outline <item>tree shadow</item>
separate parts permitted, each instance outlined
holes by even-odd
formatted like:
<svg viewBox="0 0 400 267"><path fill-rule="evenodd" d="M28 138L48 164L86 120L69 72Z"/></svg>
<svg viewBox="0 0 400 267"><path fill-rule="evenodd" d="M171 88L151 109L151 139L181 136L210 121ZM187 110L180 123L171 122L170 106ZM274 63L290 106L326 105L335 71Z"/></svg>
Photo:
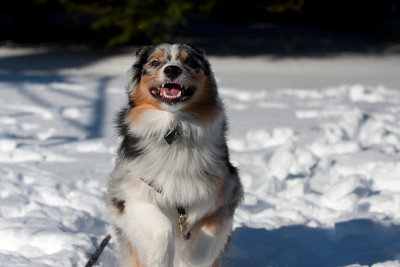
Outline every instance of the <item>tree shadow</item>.
<svg viewBox="0 0 400 267"><path fill-rule="evenodd" d="M74 49L65 47L55 48L38 49L29 53L10 56L0 57L0 70L7 70L9 74L7 75L2 74L5 78L9 77L12 78L12 74L22 74L26 71L50 71L56 74L56 72L62 69L69 69L80 68L94 63L107 57L108 57L121 53L117 50L91 50L86 48L78 49ZM7 81L3 79L0 80Z"/></svg>
<svg viewBox="0 0 400 267"><path fill-rule="evenodd" d="M62 120L73 127L83 130L86 134L88 139L101 137L104 124L106 99L106 89L112 78L111 76L94 77L97 83L95 90L95 97L88 97L86 93L73 92L66 90L58 89L52 91L52 97L34 88L28 88L24 85L35 85L44 86L50 91L52 90L50 85L54 83L64 83L74 85L67 74L62 74L61 70L70 69L79 69L111 56L121 53L121 51L86 51L85 49L77 51L65 49L46 49L45 51L41 51L31 54L0 57L0 81L3 83L9 83L20 92L20 95L27 99L33 106L37 106L46 109L58 109L59 105L53 104L55 100L61 101L67 97L87 101L86 108L92 110L92 120L87 123L82 123L82 121L64 117L56 112L53 112L57 119ZM67 137L64 142L69 142L72 140ZM55 97L60 99L53 99Z"/></svg>
<svg viewBox="0 0 400 267"><path fill-rule="evenodd" d="M399 259L400 255L400 226L396 225L385 226L367 219L358 219L345 222L337 223L333 229L312 228L301 225L287 226L273 230L257 229L245 227L237 228L234 232L230 249L223 259L223 266L242 267L293 266L299 267L322 266L340 266L352 264L371 265L375 263Z"/></svg>

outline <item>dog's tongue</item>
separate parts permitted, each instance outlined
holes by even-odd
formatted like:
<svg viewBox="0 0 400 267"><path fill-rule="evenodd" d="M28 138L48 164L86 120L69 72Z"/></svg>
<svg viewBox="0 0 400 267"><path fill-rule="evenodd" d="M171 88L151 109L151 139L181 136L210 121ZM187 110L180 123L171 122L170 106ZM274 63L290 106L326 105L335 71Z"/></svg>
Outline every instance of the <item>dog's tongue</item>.
<svg viewBox="0 0 400 267"><path fill-rule="evenodd" d="M181 90L179 84L172 84L168 87L164 87L160 88L160 91L163 96L165 92L165 95L172 96L177 96Z"/></svg>

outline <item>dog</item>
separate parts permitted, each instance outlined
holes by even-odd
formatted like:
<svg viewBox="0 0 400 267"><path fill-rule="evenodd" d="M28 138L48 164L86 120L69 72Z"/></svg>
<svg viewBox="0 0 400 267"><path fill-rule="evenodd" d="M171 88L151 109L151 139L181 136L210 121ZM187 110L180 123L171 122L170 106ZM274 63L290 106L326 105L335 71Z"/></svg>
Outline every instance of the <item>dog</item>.
<svg viewBox="0 0 400 267"><path fill-rule="evenodd" d="M164 43L156 46L146 46L137 51L136 60L130 72L130 79L127 86L128 104L119 114L117 121L118 134L122 137L114 169L111 174L108 185L108 203L121 266L150 267L162 267L219 266L221 257L231 236L233 216L243 197L243 191L237 168L231 164L226 140L227 120L210 64L202 50L191 44L168 44Z"/></svg>

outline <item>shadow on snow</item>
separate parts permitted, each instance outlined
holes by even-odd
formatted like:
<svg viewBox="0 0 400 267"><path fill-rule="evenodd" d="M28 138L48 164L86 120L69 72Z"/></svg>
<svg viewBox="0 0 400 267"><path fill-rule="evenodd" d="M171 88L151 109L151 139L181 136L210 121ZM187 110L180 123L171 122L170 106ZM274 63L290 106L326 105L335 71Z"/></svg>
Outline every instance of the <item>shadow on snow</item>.
<svg viewBox="0 0 400 267"><path fill-rule="evenodd" d="M45 52L38 52L34 54L22 55L0 58L0 81L4 83L12 83L20 91L20 95L29 100L32 104L46 109L57 108L45 94L27 88L23 85L29 84L38 85L49 85L52 83L71 83L68 76L60 74L59 70L66 69L78 69L110 56L115 55L116 53L81 51L76 51L54 50L50 49ZM101 137L105 117L106 89L112 77L108 76L92 78L97 80L97 85L94 99L81 94L67 90L53 90L61 100L66 96L78 99L83 99L88 102L87 107L93 110L92 115L92 120L85 124L80 121L59 116L59 119L64 121L74 127L81 129L87 133L87 139L96 138ZM67 137L59 137L60 141L64 138L66 142L74 141Z"/></svg>
<svg viewBox="0 0 400 267"><path fill-rule="evenodd" d="M392 225L387 227L367 219L358 219L345 222L336 223L333 229L310 228L302 225L288 226L273 230L258 229L243 227L237 228L234 232L230 248L223 260L223 266L252 267L281 266L294 266L298 267L307 266L340 266L352 264L370 265L379 262L400 259L400 226Z"/></svg>

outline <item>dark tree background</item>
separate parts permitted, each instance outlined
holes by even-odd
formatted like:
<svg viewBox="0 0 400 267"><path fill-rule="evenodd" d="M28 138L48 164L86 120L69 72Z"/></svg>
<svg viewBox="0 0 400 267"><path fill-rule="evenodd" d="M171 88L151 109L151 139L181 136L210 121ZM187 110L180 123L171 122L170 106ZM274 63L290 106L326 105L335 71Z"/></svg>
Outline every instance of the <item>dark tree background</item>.
<svg viewBox="0 0 400 267"><path fill-rule="evenodd" d="M372 30L374 35L392 42L400 42L400 0L241 0L195 0L191 1L177 0L89 0L85 1L73 0L17 0L13 1L0 1L0 41L10 41L16 43L57 43L64 44L79 43L98 46L116 46L147 43L151 42L168 41L178 33L183 36L196 34L196 25L208 25L210 33L214 30L212 25L231 25L231 27L261 23L273 23L281 25L300 25L306 27L314 27L339 30L354 30L367 33ZM221 28L220 34L224 34L225 28Z"/></svg>

